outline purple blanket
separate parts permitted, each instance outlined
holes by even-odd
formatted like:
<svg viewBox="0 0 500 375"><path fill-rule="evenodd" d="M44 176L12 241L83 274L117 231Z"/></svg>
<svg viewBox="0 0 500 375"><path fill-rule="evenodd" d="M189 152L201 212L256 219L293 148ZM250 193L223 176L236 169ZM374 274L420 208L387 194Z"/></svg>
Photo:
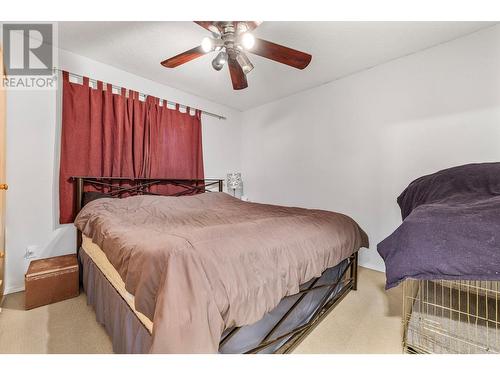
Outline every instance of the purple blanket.
<svg viewBox="0 0 500 375"><path fill-rule="evenodd" d="M404 221L391 235L378 244L377 249L386 264L387 289L397 285L406 278L425 279L469 280L500 280L500 163L471 164L447 169L433 174L421 177L412 182L397 199Z"/></svg>

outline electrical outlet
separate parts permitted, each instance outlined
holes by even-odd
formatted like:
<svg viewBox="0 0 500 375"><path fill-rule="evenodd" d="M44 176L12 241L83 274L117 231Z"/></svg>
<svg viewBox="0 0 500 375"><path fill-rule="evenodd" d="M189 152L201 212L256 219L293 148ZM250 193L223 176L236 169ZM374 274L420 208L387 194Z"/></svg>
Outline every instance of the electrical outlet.
<svg viewBox="0 0 500 375"><path fill-rule="evenodd" d="M29 259L37 258L39 255L42 248L39 246L35 245L31 245L26 248L25 253L24 259L28 260Z"/></svg>

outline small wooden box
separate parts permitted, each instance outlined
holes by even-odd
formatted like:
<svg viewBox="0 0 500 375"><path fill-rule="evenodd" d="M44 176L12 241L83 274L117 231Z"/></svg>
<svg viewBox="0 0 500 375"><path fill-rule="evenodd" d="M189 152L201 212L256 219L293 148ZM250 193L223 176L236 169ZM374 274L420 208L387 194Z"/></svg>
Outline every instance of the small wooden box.
<svg viewBox="0 0 500 375"><path fill-rule="evenodd" d="M36 260L32 261L25 276L25 305L26 309L30 309L71 298L75 297L79 295L79 269L77 259L75 255L66 255L51 258Z"/></svg>

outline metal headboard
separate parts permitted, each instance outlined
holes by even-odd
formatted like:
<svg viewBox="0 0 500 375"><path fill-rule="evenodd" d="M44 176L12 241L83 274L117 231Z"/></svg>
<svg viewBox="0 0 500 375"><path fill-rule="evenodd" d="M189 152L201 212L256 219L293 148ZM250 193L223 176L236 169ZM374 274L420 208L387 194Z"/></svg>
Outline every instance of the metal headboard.
<svg viewBox="0 0 500 375"><path fill-rule="evenodd" d="M136 195L150 195L173 196L191 195L206 192L214 191L223 192L223 179L181 179L147 178L119 177L83 176L75 176L70 179L74 181L76 193L75 200L76 215L81 210L86 186L90 186L98 190L104 190L108 195L118 197ZM160 194L149 190L155 186L170 186L177 187L176 192L169 194ZM77 231L77 252L81 245L82 239L80 231Z"/></svg>

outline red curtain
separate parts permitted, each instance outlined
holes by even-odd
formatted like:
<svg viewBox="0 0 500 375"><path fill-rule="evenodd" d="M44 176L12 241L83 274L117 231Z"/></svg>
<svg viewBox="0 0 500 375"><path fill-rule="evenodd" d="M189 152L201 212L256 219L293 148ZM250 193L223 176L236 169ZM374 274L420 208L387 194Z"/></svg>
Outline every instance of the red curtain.
<svg viewBox="0 0 500 375"><path fill-rule="evenodd" d="M69 82L69 73L63 71L63 103L59 189L60 211L60 223L68 223L73 221L75 213L75 189L70 177L75 176L118 177L184 179L204 179L202 148L201 114L198 109L193 117L188 108L186 113L181 113L177 105L175 109L167 108L166 103L160 105L160 99L148 96L145 101L140 101L137 92L130 90L127 98L126 90L122 89L120 94L113 94L111 85L107 85L105 90L102 82L98 81L95 89L89 86L89 78L83 77L83 84Z"/></svg>

